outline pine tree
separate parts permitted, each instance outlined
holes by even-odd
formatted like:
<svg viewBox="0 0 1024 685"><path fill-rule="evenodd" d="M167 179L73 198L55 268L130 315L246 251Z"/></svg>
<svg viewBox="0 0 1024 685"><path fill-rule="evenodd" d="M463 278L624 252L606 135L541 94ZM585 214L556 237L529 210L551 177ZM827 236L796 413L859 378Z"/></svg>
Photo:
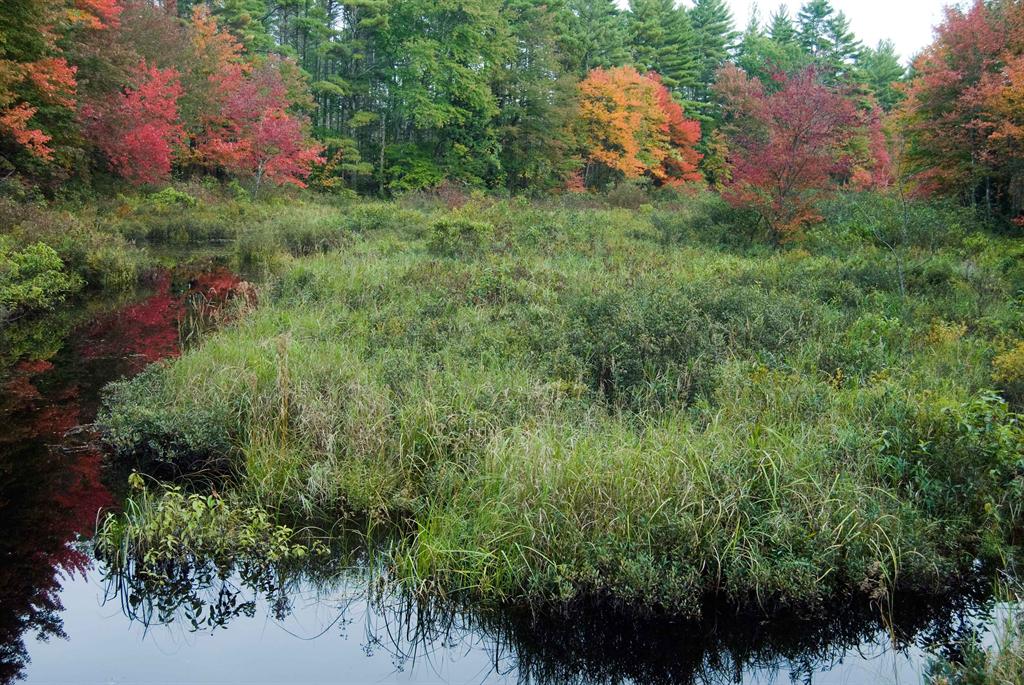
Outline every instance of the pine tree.
<svg viewBox="0 0 1024 685"><path fill-rule="evenodd" d="M792 74L805 68L808 60L797 39L797 35L783 5L772 17L768 32L762 29L755 15L745 31L737 51L736 63L749 75L760 80L770 89L777 74Z"/></svg>
<svg viewBox="0 0 1024 685"><path fill-rule="evenodd" d="M726 62L733 44L738 35L734 30L732 14L723 0L697 0L689 14L696 38L696 45L699 67L696 86L693 99L702 103L708 103L711 99L711 86L713 85L715 72Z"/></svg>
<svg viewBox="0 0 1024 685"><path fill-rule="evenodd" d="M882 40L875 49L869 48L863 51L858 62L859 72L880 105L886 111L891 111L903 98L902 93L894 85L905 77L906 71L896 53L894 44L890 41Z"/></svg>
<svg viewBox="0 0 1024 685"><path fill-rule="evenodd" d="M569 133L570 104L575 94L573 79L564 78L558 52L559 21L565 18L563 6L551 0L505 0L502 10L515 48L496 74L492 84L499 110L495 123L500 149L501 175L507 188L514 192L530 190L539 192L562 186L576 166L570 152L571 144Z"/></svg>
<svg viewBox="0 0 1024 685"><path fill-rule="evenodd" d="M625 20L617 8L614 0L567 0L566 4L561 44L565 69L582 79L594 68L619 66L629 61Z"/></svg>
<svg viewBox="0 0 1024 685"><path fill-rule="evenodd" d="M863 50L863 46L850 29L849 21L843 12L837 12L828 23L828 42L830 46L824 67L828 76L835 82L849 82L855 77L855 65Z"/></svg>
<svg viewBox="0 0 1024 685"><path fill-rule="evenodd" d="M798 33L799 43L810 58L811 63L826 82L833 83L849 83L854 75L854 65L863 48L850 29L849 21L844 13L835 11L829 0L810 0L800 10L798 18L799 29Z"/></svg>
<svg viewBox="0 0 1024 685"><path fill-rule="evenodd" d="M824 58L832 51L833 47L831 40L831 23L836 13L829 0L809 0L800 10L798 16L799 33L798 33L799 41L804 50L815 60Z"/></svg>
<svg viewBox="0 0 1024 685"><path fill-rule="evenodd" d="M787 6L783 4L773 14L770 20L768 28L768 34L771 39L780 44L787 45L796 44L798 36L796 28L789 15Z"/></svg>
<svg viewBox="0 0 1024 685"><path fill-rule="evenodd" d="M631 0L628 21L633 62L642 71L654 71L660 75L664 84L678 97L690 100L698 80L699 65L697 51L697 38L687 12L676 6L674 0Z"/></svg>

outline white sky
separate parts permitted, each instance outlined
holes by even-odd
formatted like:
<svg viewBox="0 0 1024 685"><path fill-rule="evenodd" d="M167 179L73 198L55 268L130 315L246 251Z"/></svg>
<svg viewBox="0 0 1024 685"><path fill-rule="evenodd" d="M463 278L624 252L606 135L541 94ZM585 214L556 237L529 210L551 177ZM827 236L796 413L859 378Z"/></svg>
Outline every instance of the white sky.
<svg viewBox="0 0 1024 685"><path fill-rule="evenodd" d="M943 6L959 3L955 0L832 0L832 5L846 14L856 35L866 45L874 47L879 40L887 38L893 41L904 62L908 62L913 55L931 42L933 28L941 21ZM728 0L738 30L746 28L754 4L758 6L762 21L766 21L780 4L780 0ZM790 16L795 16L803 0L787 0ZM621 7L628 7L628 0L616 0ZM688 7L693 3L682 0Z"/></svg>

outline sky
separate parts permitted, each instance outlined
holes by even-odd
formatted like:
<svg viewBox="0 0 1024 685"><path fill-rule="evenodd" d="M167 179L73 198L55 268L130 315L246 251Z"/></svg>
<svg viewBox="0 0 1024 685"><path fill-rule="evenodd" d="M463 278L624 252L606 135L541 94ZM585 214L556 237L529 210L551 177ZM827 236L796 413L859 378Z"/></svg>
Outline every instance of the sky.
<svg viewBox="0 0 1024 685"><path fill-rule="evenodd" d="M856 35L867 45L874 47L879 40L888 38L893 41L904 62L909 62L910 58L931 42L932 28L941 21L943 6L958 3L954 0L832 0L832 5L846 14ZM777 0L727 0L732 10L737 29L742 30L747 25L753 6L757 5L763 21L767 19L781 3ZM795 16L803 0L787 0L791 16ZM623 7L628 6L628 0L616 0Z"/></svg>

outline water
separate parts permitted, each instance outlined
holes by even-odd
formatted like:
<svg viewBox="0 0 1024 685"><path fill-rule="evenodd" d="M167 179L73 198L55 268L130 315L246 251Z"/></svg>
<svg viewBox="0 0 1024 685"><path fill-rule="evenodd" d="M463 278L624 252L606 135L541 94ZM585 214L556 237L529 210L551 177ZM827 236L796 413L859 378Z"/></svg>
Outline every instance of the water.
<svg viewBox="0 0 1024 685"><path fill-rule="evenodd" d="M897 642L875 620L841 614L788 626L733 618L683 626L658 621L636 624L601 615L538 623L517 617L479 615L412 604L404 598L371 593L359 568L303 569L261 587L248 587L238 577L210 578L186 590L191 602L157 621L147 609L163 598L111 577L91 556L89 541L99 509L115 507L123 496L126 475L106 465L87 426L95 416L105 384L137 373L151 363L173 355L220 318L221 304L248 291L228 271L205 266L158 272L146 289L121 299L92 298L58 315L16 323L0 333L0 684L24 678L28 683L487 683L700 682L870 684L920 683L929 656L923 645L936 649L984 623L986 606L969 602L942 610L907 607L893 619Z"/></svg>

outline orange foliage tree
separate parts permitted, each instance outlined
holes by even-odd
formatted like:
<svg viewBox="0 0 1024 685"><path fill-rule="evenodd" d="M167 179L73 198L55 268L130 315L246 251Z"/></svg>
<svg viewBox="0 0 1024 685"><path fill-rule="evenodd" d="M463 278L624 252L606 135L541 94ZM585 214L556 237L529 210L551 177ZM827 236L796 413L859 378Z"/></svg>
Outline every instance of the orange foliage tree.
<svg viewBox="0 0 1024 685"><path fill-rule="evenodd" d="M116 0L10 0L0 12L0 132L0 153L8 162L21 151L39 160L50 161L54 155L51 142L62 113L68 119L76 105L76 67L70 64L63 53L59 39L63 32L76 27L91 30L104 30L117 26L121 8Z"/></svg>
<svg viewBox="0 0 1024 685"><path fill-rule="evenodd" d="M701 156L694 148L700 137L700 123L685 118L682 107L674 101L657 74L641 75L634 67L627 66L610 69L594 69L579 86L579 130L584 152L585 168L584 183L594 185L610 178L638 178L647 176L659 184L673 186L702 179L696 168Z"/></svg>

